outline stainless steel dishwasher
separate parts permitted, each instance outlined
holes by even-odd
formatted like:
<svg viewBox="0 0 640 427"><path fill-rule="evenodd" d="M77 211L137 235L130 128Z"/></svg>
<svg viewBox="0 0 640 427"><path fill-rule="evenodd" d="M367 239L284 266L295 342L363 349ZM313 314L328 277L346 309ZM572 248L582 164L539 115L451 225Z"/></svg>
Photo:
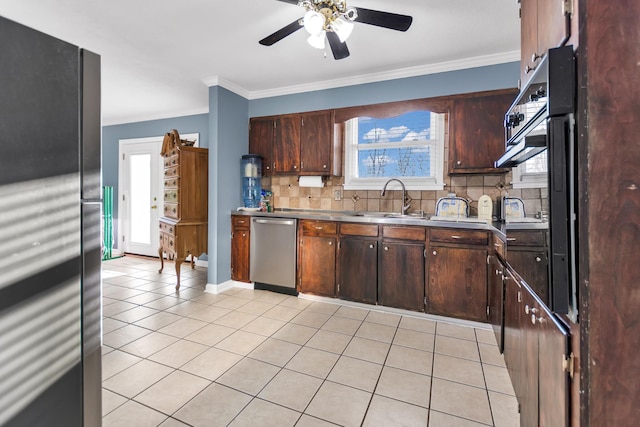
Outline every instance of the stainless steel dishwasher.
<svg viewBox="0 0 640 427"><path fill-rule="evenodd" d="M255 289L266 289L296 295L296 284L297 234L296 219L279 218L253 217L251 223L250 256L250 279L254 284Z"/></svg>

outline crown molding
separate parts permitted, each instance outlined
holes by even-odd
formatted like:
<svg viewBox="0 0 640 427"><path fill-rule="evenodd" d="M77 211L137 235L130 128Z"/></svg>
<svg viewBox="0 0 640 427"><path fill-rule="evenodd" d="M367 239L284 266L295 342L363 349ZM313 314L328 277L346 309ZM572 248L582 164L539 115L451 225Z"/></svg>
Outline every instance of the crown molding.
<svg viewBox="0 0 640 427"><path fill-rule="evenodd" d="M126 116L126 118L103 118L101 125L104 126L120 125L124 124L158 120L168 119L209 113L209 108L208 105L205 107L188 110L181 110L167 111L162 113L158 113L130 116Z"/></svg>
<svg viewBox="0 0 640 427"><path fill-rule="evenodd" d="M255 91L251 92L232 82L216 76L201 80L208 86L221 86L249 100L265 98L309 92L336 88L419 76L499 64L520 61L520 50L481 56L420 66L409 67L400 69L345 78L321 81L305 84Z"/></svg>

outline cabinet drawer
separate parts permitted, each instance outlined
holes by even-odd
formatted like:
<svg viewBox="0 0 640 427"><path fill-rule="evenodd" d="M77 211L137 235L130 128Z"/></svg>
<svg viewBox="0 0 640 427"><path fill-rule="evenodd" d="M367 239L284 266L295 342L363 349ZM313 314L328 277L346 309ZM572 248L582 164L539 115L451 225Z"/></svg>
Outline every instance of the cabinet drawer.
<svg viewBox="0 0 640 427"><path fill-rule="evenodd" d="M177 177L172 177L174 178L165 179L164 182L164 188L166 189L173 188L177 188L179 183L179 178Z"/></svg>
<svg viewBox="0 0 640 427"><path fill-rule="evenodd" d="M174 227L173 225L161 222L160 221L159 225L161 233L169 234L170 235L174 235Z"/></svg>
<svg viewBox="0 0 640 427"><path fill-rule="evenodd" d="M351 235L371 237L378 237L378 225L365 224L345 223L340 223L340 235Z"/></svg>
<svg viewBox="0 0 640 427"><path fill-rule="evenodd" d="M179 219L178 210L178 204L172 203L165 203L164 206L164 216L170 218Z"/></svg>
<svg viewBox="0 0 640 427"><path fill-rule="evenodd" d="M431 231L430 242L445 243L467 244L474 245L488 245L488 233L484 231L465 230L453 229L432 229Z"/></svg>
<svg viewBox="0 0 640 427"><path fill-rule="evenodd" d="M174 167L169 167L165 168L164 173L165 178L177 176L179 176L179 166L172 166Z"/></svg>
<svg viewBox="0 0 640 427"><path fill-rule="evenodd" d="M164 165L165 168L167 168L179 165L179 153L176 153L176 154L165 156Z"/></svg>
<svg viewBox="0 0 640 427"><path fill-rule="evenodd" d="M248 216L244 216L232 215L231 219L232 221L232 228L235 229L249 229L250 227L250 217Z"/></svg>
<svg viewBox="0 0 640 427"><path fill-rule="evenodd" d="M164 196L164 201L167 202L178 203L179 201L179 190L177 189L172 189L168 190L165 190L163 194Z"/></svg>
<svg viewBox="0 0 640 427"><path fill-rule="evenodd" d="M337 225L335 222L323 221L306 220L302 220L301 223L302 231L304 235L335 235L337 231Z"/></svg>
<svg viewBox="0 0 640 427"><path fill-rule="evenodd" d="M534 231L508 231L506 240L508 246L544 246L544 232L540 230L536 230Z"/></svg>
<svg viewBox="0 0 640 427"><path fill-rule="evenodd" d="M425 241L426 239L426 229L422 227L412 227L390 226L384 226L382 234L384 238L390 238L406 240Z"/></svg>

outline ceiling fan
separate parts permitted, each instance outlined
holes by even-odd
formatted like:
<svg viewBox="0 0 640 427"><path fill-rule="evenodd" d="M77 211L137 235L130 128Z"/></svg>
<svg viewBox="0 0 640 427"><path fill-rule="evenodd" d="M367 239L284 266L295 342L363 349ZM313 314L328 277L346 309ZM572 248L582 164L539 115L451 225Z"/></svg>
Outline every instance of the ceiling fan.
<svg viewBox="0 0 640 427"><path fill-rule="evenodd" d="M303 18L298 19L259 41L261 45L270 46L304 27L309 34L307 41L312 46L319 49L325 49L325 36L328 41L335 59L343 59L350 55L349 51L345 42L351 33L355 22L406 32L412 23L412 17L410 16L357 7L347 6L345 0L276 0L304 7L306 12Z"/></svg>

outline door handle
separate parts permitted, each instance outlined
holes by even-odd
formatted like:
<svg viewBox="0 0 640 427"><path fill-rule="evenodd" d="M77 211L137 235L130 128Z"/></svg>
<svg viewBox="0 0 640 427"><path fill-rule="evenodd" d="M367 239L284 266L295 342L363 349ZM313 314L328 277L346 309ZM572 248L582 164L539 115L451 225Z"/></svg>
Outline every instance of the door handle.
<svg viewBox="0 0 640 427"><path fill-rule="evenodd" d="M152 204L151 209L157 209L157 205L153 205Z"/></svg>

